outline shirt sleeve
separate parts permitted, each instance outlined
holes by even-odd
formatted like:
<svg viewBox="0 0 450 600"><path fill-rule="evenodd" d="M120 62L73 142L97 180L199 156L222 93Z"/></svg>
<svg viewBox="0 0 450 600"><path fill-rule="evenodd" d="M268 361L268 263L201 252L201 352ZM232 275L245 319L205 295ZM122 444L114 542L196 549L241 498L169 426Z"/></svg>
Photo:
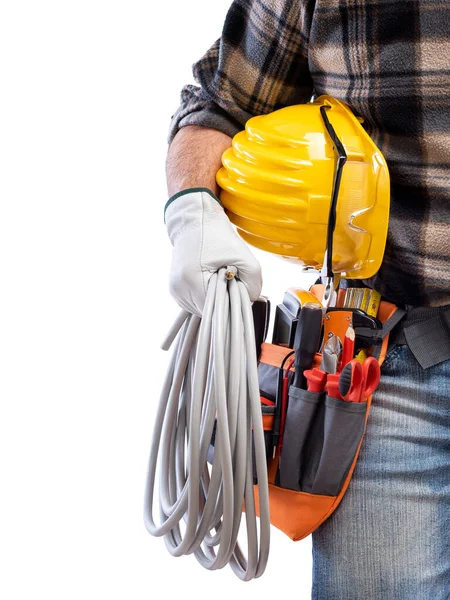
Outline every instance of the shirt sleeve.
<svg viewBox="0 0 450 600"><path fill-rule="evenodd" d="M186 85L181 91L181 104L172 118L169 133L170 143L179 129L187 125L198 125L217 129L232 137L245 126L246 121L252 116L268 113L285 106L309 101L313 93L313 84L308 68L308 41L309 35L308 16L305 6L307 2L284 0L234 0L226 17L221 37L193 67L194 80L200 85Z"/></svg>

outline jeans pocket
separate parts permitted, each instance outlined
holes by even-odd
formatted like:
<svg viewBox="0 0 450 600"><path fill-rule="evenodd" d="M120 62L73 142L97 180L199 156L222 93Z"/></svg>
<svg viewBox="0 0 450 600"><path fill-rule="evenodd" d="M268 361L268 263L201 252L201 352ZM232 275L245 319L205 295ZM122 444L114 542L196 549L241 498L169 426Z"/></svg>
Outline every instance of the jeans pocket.
<svg viewBox="0 0 450 600"><path fill-rule="evenodd" d="M307 448L311 450L309 442L311 430L320 406L326 394L312 392L291 386L289 392L289 398L284 435L279 467L279 486L296 491L301 491L300 482L303 474L307 468L307 462L305 458Z"/></svg>
<svg viewBox="0 0 450 600"><path fill-rule="evenodd" d="M327 396L325 400L325 411L323 425L323 443L319 462L314 477L311 493L316 494L335 496L340 491L354 459L364 431L367 406L367 402L349 402Z"/></svg>

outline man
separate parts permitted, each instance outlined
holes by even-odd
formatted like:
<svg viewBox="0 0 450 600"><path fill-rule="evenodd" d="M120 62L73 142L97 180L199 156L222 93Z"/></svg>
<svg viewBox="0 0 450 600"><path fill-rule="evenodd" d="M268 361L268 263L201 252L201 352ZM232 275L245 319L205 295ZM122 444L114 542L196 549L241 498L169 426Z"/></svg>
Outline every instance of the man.
<svg viewBox="0 0 450 600"><path fill-rule="evenodd" d="M186 86L182 93L182 102L171 123L167 173L170 199L164 214L174 248L171 291L183 307L201 314L209 275L221 265L235 263L254 300L262 287L260 269L247 246L236 235L215 196L219 193L214 179L224 150L250 117L327 94L347 103L355 113L363 117L366 130L387 159L391 180L391 214L385 258L379 273L367 284L381 292L383 297L409 310L404 324L394 333L391 348L382 370L382 380L373 402L369 426L350 486L338 510L313 534L313 600L427 600L450 599L450 310L450 251L447 234L450 215L450 4L429 0L371 0L235 0L229 10L221 37L193 68L199 86ZM190 294L180 294L188 286Z"/></svg>

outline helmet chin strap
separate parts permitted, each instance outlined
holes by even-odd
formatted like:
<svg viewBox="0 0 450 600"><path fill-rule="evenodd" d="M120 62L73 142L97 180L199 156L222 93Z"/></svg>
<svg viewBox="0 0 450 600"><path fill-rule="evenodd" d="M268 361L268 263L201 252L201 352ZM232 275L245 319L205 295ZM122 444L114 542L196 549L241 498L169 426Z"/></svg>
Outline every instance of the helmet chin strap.
<svg viewBox="0 0 450 600"><path fill-rule="evenodd" d="M333 142L333 148L336 153L336 166L331 197L327 235L327 241L322 270L321 271L321 280L325 287L322 302L325 308L335 305L337 293L336 289L339 284L340 276L335 276L332 263L333 251L333 237L336 224L336 214L340 185L342 176L343 168L347 160L347 155L344 148L328 118L327 111L332 107L328 106L322 106L320 110L323 121L328 134Z"/></svg>

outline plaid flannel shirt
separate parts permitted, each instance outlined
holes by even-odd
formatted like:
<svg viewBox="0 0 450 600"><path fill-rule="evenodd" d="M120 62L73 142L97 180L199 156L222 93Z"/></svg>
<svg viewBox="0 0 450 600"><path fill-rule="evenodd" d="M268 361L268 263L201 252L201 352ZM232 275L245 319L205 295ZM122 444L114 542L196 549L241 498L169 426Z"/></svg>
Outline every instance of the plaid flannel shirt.
<svg viewBox="0 0 450 600"><path fill-rule="evenodd" d="M232 136L244 127L250 117L293 104L307 102L315 95L328 94L347 103L354 112L365 119L364 127L383 153L389 166L391 182L391 210L388 239L383 265L375 277L365 283L376 288L388 299L399 304L437 306L450 304L450 3L445 0L235 0L229 9L221 37L193 67L194 78L200 86L188 85L182 89L180 106L172 118L169 139L183 126L194 124L218 129Z"/></svg>

